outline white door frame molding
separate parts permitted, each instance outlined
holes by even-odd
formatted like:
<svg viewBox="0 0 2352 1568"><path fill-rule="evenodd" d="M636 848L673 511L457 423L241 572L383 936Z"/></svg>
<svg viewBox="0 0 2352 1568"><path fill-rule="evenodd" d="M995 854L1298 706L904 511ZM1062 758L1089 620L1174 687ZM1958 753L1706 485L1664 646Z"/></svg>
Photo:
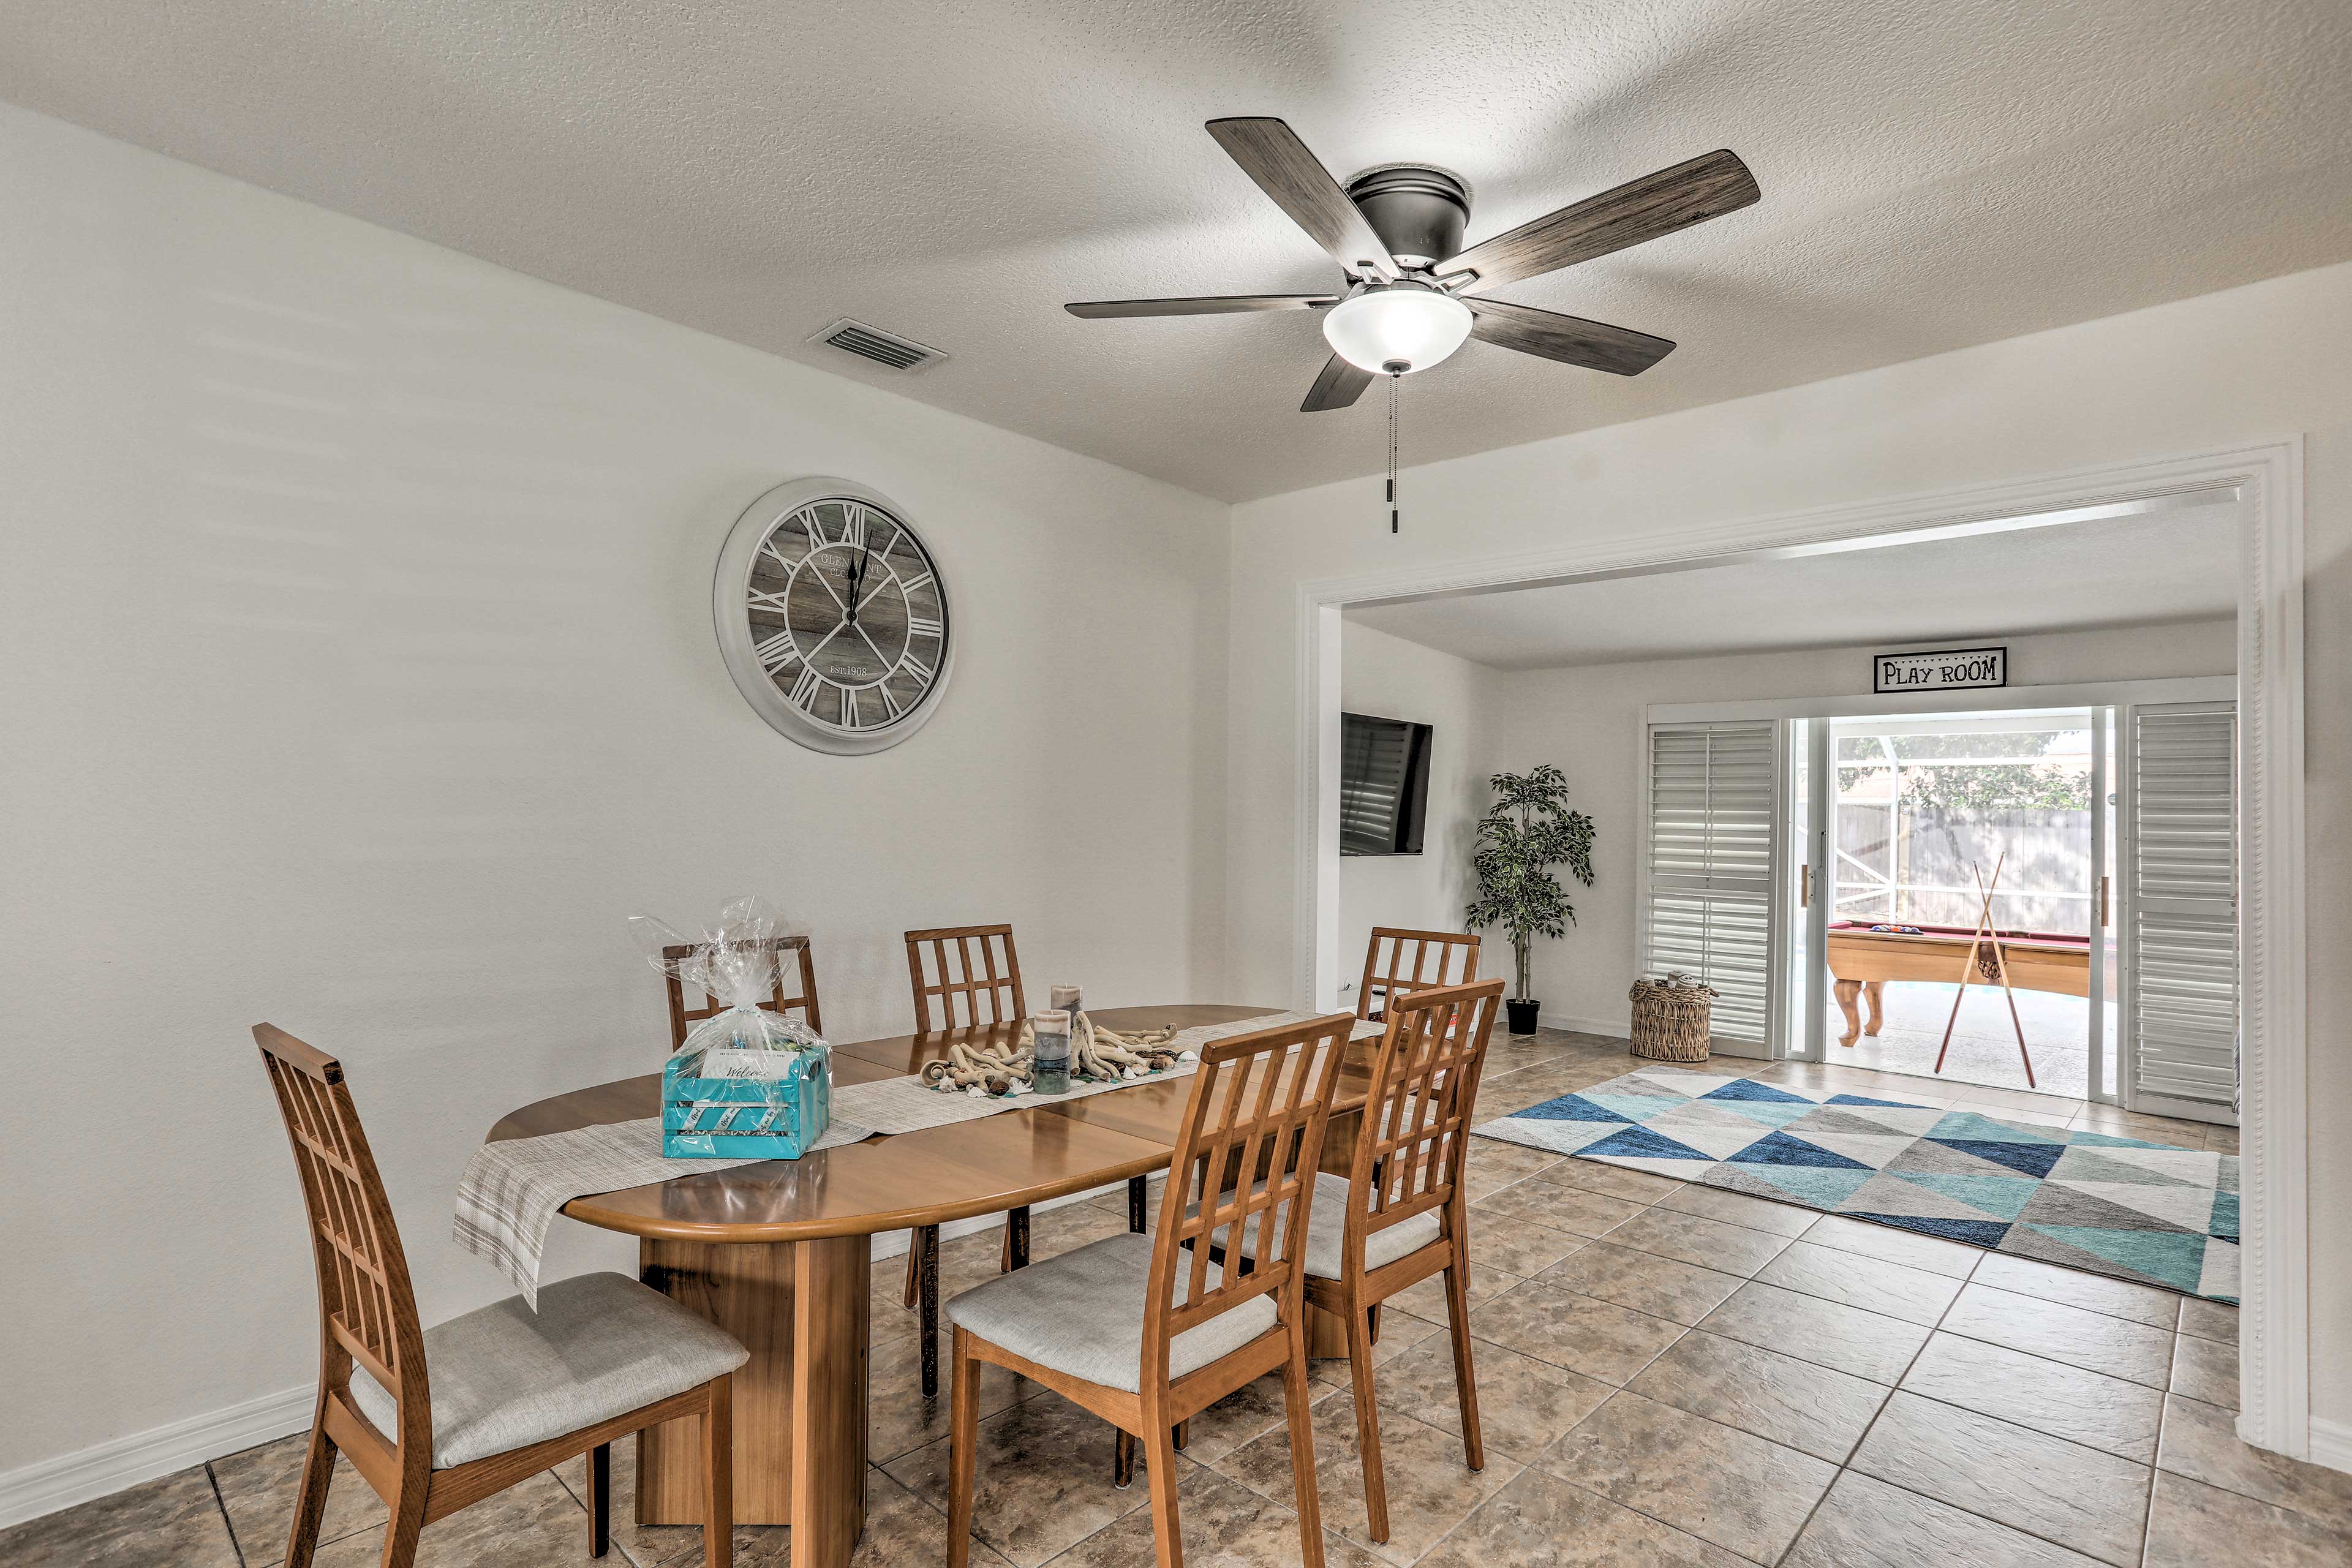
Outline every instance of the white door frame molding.
<svg viewBox="0 0 2352 1568"><path fill-rule="evenodd" d="M2236 492L2242 520L2237 622L2243 850L2241 914L2244 974L2242 1038L2243 1249L2241 1436L2258 1447L2302 1458L2310 1455L2305 1018L2302 441L2299 436L2273 444L1647 534L1583 542L1540 552L1301 582L1296 598L1294 989L1306 1005L1328 1008L1339 986L1336 846L1339 618L1343 608L1838 552L2144 514L2210 503Z"/></svg>

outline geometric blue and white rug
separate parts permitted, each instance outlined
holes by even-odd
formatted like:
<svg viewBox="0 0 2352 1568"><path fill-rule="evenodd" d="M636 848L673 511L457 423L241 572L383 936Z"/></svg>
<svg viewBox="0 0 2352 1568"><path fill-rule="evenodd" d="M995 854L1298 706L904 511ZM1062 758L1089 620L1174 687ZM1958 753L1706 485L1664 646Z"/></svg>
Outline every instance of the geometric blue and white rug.
<svg viewBox="0 0 2352 1568"><path fill-rule="evenodd" d="M1845 1092L1815 1097L1799 1089L1696 1070L1653 1066L1475 1127L1482 1136L1767 1198L2230 1303L2239 1300L2239 1158L2098 1132L2042 1127Z"/></svg>

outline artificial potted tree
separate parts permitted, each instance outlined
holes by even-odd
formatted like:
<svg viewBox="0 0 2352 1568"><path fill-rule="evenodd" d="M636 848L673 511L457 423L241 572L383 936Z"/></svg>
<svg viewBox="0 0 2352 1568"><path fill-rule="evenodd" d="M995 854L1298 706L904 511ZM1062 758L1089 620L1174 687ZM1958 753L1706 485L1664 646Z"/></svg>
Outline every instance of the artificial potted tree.
<svg viewBox="0 0 2352 1568"><path fill-rule="evenodd" d="M1515 956L1515 993L1506 1003L1510 1035L1530 1035L1536 1029L1540 1001L1531 996L1530 948L1536 935L1559 939L1575 915L1570 899L1549 868L1561 865L1588 888L1594 880L1591 861L1593 825L1586 815L1567 806L1568 783L1559 768L1546 763L1523 774L1497 773L1489 782L1496 798L1478 825L1475 867L1479 892L1465 912L1472 929L1500 927L1511 942Z"/></svg>

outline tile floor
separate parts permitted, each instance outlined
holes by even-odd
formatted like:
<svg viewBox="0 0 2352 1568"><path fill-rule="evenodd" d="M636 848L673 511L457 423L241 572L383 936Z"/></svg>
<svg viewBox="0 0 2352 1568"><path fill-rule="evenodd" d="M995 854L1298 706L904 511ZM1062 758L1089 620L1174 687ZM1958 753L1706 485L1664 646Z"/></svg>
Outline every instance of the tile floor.
<svg viewBox="0 0 2352 1568"><path fill-rule="evenodd" d="M1334 1568L1487 1568L1518 1563L1856 1568L1930 1563L2315 1568L2352 1563L2352 1477L2265 1455L2236 1441L2235 1310L1855 1222L1481 1140L1472 1152L1474 1332L1487 1451L1483 1473L1464 1470L1442 1303L1432 1283L1399 1298L1384 1319L1378 1374L1393 1537L1375 1546L1365 1536L1352 1405L1341 1363L1319 1365L1315 1420L1328 1556ZM1153 1561L1144 1487L1111 1488L1109 1430L1034 1385L1005 1375L984 1380L977 1563L991 1568L1139 1568ZM12 1568L232 1568L279 1562L301 1438L282 1440L0 1532L0 1563ZM1269 1378L1195 1420L1178 1483L1189 1562L1202 1568L1297 1561L1279 1387ZM896 1262L876 1268L869 1513L859 1568L944 1561L945 1402L919 1398L912 1316L898 1307ZM424 1568L537 1568L584 1562L587 1529L577 1461L426 1531ZM1550 1033L1496 1044L1480 1109L1496 1115L1626 1071L1622 1041ZM2038 1104L1976 1087L1791 1064L1759 1076L1865 1088L2222 1148L2229 1134L2056 1100ZM331 1493L321 1568L375 1563L383 1512L346 1467ZM1123 1194L1036 1215L1032 1245L1041 1258L1125 1228ZM690 1568L701 1559L697 1531L636 1528L615 1519L615 1561ZM999 1245L991 1232L942 1249L950 1291L992 1276ZM785 1563L790 1531L746 1528L737 1534L740 1563ZM629 1449L615 1447L616 1499L631 1492Z"/></svg>

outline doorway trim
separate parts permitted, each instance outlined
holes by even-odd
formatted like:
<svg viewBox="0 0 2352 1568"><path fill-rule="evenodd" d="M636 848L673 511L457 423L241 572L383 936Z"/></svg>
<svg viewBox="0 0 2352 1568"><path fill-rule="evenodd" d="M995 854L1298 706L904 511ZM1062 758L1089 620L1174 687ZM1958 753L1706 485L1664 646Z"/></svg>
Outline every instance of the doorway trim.
<svg viewBox="0 0 2352 1568"><path fill-rule="evenodd" d="M2310 1456L2305 850L2302 442L2299 436L2271 444L1662 531L1640 539L1579 542L1552 550L1301 582L1296 596L1294 988L1308 1005L1328 1009L1338 989L1338 780L1340 615L1344 608L1832 552L2159 512L2212 501L2234 489L2241 503L2238 667L2243 849L2241 907L2243 976L2242 1099L2243 1216L2239 1436L2255 1446L2299 1458Z"/></svg>

